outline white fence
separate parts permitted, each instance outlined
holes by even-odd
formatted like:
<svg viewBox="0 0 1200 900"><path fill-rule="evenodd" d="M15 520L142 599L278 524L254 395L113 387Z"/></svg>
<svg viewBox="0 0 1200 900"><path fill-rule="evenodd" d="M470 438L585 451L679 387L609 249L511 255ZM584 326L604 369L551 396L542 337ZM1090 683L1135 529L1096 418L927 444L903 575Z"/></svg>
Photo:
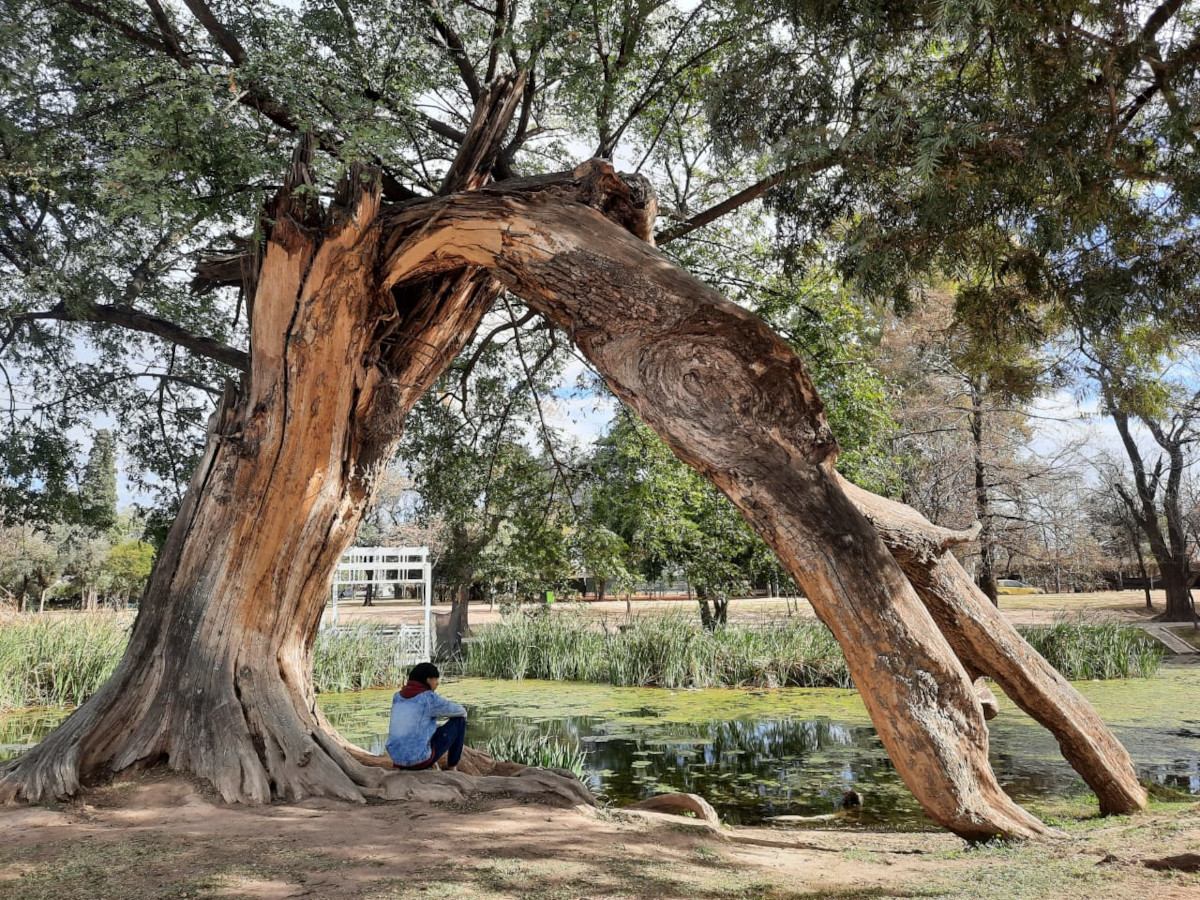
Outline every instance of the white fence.
<svg viewBox="0 0 1200 900"><path fill-rule="evenodd" d="M323 623L328 627L337 627L339 620L339 600L355 597L359 588L364 586L381 600L382 589L389 586L420 586L424 625L405 623L384 626L384 633L396 634L398 654L402 665L431 660L434 647L431 604L432 598L432 568L427 547L351 547L344 554L334 573L329 608Z"/></svg>

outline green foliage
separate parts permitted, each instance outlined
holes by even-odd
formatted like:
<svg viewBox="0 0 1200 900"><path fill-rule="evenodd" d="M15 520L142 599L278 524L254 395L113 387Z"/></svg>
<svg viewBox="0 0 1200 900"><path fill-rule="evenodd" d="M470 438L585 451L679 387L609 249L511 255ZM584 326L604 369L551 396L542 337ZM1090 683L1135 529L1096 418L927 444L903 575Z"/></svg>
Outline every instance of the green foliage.
<svg viewBox="0 0 1200 900"><path fill-rule="evenodd" d="M560 614L547 616L514 615L499 624L476 629L465 650L462 665L464 675L514 679L531 678L608 683L620 686L656 686L665 688L736 686L826 686L847 687L851 683L841 651L826 628L816 622L779 622L750 627L728 627L710 631L700 627L691 619L678 616L642 617L611 631L581 617Z"/></svg>
<svg viewBox="0 0 1200 900"><path fill-rule="evenodd" d="M129 623L127 618L112 615L79 617L70 619L25 618L0 624L0 712L29 707L78 705L100 687L116 667L128 639Z"/></svg>
<svg viewBox="0 0 1200 900"><path fill-rule="evenodd" d="M494 758L530 766L567 769L581 779L585 777L586 754L579 746L566 743L555 735L544 731L526 729L492 737L485 746L485 751Z"/></svg>
<svg viewBox="0 0 1200 900"><path fill-rule="evenodd" d="M117 477L115 440L111 432L100 428L95 435L93 445L86 464L79 488L79 516L81 521L95 529L102 531L112 528L117 522Z"/></svg>
<svg viewBox="0 0 1200 900"><path fill-rule="evenodd" d="M587 514L591 522L617 537L605 545L613 555L605 565L639 573L645 580L657 580L665 574L679 572L702 593L735 593L778 566L773 555L751 530L731 503L709 482L676 458L663 441L627 410L622 410L606 435L600 439L589 462Z"/></svg>
<svg viewBox="0 0 1200 900"><path fill-rule="evenodd" d="M828 419L839 444L838 470L849 479L868 490L885 495L898 493L897 466L890 445L896 427L886 381L873 364L882 327L871 306L864 303L830 274L817 272L808 278L782 277L766 282L756 294L754 308L775 330L784 336L804 361L824 403Z"/></svg>
<svg viewBox="0 0 1200 900"><path fill-rule="evenodd" d="M155 555L153 545L137 540L122 542L111 549L104 560L103 567L111 577L115 588L131 597L137 597L145 586L151 572Z"/></svg>

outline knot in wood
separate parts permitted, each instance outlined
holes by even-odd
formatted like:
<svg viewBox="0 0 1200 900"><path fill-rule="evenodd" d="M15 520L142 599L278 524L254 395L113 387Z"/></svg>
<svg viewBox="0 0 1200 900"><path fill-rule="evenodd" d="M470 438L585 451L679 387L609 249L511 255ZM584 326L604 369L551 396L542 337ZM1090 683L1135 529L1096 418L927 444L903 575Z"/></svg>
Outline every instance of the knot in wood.
<svg viewBox="0 0 1200 900"><path fill-rule="evenodd" d="M634 173L617 173L609 160L595 158L582 163L572 173L579 184L578 200L602 213L605 217L620 225L642 240L653 245L653 228L657 215L657 200L652 185L644 176Z"/></svg>

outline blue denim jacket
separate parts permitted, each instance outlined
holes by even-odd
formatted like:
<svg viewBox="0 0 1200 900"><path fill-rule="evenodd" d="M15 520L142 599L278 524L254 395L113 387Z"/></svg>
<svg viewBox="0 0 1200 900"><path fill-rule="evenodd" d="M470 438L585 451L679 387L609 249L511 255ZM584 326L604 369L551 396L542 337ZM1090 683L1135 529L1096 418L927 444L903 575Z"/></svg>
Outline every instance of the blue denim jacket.
<svg viewBox="0 0 1200 900"><path fill-rule="evenodd" d="M425 691L409 699L402 698L399 690L393 697L386 751L394 763L407 766L416 765L428 759L431 752L430 742L440 717L466 717L466 710L459 704L441 697L434 691Z"/></svg>

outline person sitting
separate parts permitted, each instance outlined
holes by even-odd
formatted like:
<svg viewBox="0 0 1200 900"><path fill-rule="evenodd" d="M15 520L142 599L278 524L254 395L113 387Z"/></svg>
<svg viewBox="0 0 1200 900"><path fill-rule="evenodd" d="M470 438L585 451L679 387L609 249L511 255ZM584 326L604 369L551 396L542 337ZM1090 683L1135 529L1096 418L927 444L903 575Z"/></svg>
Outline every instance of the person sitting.
<svg viewBox="0 0 1200 900"><path fill-rule="evenodd" d="M440 697L436 692L441 672L431 662L414 665L405 686L393 696L386 750L397 769L420 770L430 768L446 753L448 770L456 770L463 751L465 737L466 711L460 704ZM447 721L439 726L436 719L446 717Z"/></svg>

